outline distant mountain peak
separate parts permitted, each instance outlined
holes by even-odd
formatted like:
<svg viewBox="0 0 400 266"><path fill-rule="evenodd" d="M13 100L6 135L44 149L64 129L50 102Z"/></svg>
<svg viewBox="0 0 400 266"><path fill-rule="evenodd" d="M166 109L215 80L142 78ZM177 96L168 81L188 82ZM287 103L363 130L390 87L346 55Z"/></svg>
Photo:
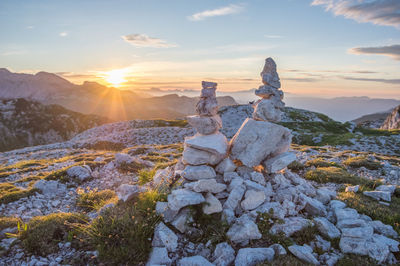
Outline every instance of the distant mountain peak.
<svg viewBox="0 0 400 266"><path fill-rule="evenodd" d="M6 68L0 68L0 73L12 73Z"/></svg>

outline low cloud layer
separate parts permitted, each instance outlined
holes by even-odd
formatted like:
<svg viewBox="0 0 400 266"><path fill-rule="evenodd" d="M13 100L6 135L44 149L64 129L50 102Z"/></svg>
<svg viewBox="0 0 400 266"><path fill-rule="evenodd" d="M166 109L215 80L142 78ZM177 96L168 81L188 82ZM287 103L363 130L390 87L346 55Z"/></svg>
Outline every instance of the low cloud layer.
<svg viewBox="0 0 400 266"><path fill-rule="evenodd" d="M360 81L375 82L391 84L400 84L400 79L389 79L371 78L365 78L347 77L343 77L343 79L348 80Z"/></svg>
<svg viewBox="0 0 400 266"><path fill-rule="evenodd" d="M158 38L150 37L144 34L129 34L131 35L126 35L122 36L123 39L130 44L137 47L150 47L161 48L165 48L178 47L176 46L178 45L169 43L166 41Z"/></svg>
<svg viewBox="0 0 400 266"><path fill-rule="evenodd" d="M227 6L215 9L202 11L203 12L196 13L188 17L188 19L194 21L198 21L203 20L210 17L221 16L239 13L244 9L242 5L238 5L232 4Z"/></svg>
<svg viewBox="0 0 400 266"><path fill-rule="evenodd" d="M353 48L349 50L350 53L355 54L362 54L381 55L388 56L396 60L400 60L400 45L390 45L390 46L370 47L363 47Z"/></svg>
<svg viewBox="0 0 400 266"><path fill-rule="evenodd" d="M311 5L317 5L324 6L326 11L330 11L338 16L340 15L358 22L366 23L367 22L379 25L393 26L394 27L400 28L400 0L332 0L314 0Z"/></svg>

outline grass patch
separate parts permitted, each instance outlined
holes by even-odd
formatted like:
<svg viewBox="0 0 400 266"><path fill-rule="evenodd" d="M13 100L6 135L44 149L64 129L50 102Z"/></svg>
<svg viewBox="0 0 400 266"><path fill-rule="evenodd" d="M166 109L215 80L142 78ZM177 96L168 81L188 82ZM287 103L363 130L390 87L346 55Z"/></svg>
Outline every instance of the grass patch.
<svg viewBox="0 0 400 266"><path fill-rule="evenodd" d="M119 170L124 173L131 172L136 173L140 171L142 169L146 167L146 166L142 164L135 161L134 161L130 163L124 162L123 162L117 167L118 169Z"/></svg>
<svg viewBox="0 0 400 266"><path fill-rule="evenodd" d="M141 156L141 159L150 161L155 162L167 162L171 160L167 157L154 155L147 155L145 156Z"/></svg>
<svg viewBox="0 0 400 266"><path fill-rule="evenodd" d="M105 150L116 151L120 151L124 149L125 147L126 146L122 143L106 141L99 141L85 145L85 148L95 150Z"/></svg>
<svg viewBox="0 0 400 266"><path fill-rule="evenodd" d="M143 185L153 180L153 178L156 172L156 169L149 170L143 169L139 171L138 176L138 183L141 185Z"/></svg>
<svg viewBox="0 0 400 266"><path fill-rule="evenodd" d="M276 256L273 261L269 262L268 261L261 263L257 264L257 266L304 266L313 265L304 262L298 259L294 256L290 254L285 255L277 256Z"/></svg>
<svg viewBox="0 0 400 266"><path fill-rule="evenodd" d="M104 214L93 221L85 230L87 237L87 241L99 251L99 258L107 264L116 265L126 264L128 262L134 262L137 266L147 261L148 255L151 249L151 241L154 231L155 226L162 220L155 212L155 205L157 201L165 200L166 196L155 191L151 191L140 194L135 200L135 203L129 202L124 203L120 202L114 207L107 209Z"/></svg>
<svg viewBox="0 0 400 266"><path fill-rule="evenodd" d="M17 224L22 221L18 218L14 217L0 217L0 231L1 231L7 228L13 227L17 227Z"/></svg>
<svg viewBox="0 0 400 266"><path fill-rule="evenodd" d="M377 170L381 168L382 167L380 163L377 161L370 160L363 156L356 156L358 157L353 157L349 158L343 162L346 165L350 167L357 168L364 167L370 170Z"/></svg>
<svg viewBox="0 0 400 266"><path fill-rule="evenodd" d="M319 183L327 183L329 182L338 183L364 186L372 189L382 184L380 181L376 181L358 177L349 173L345 170L341 168L335 167L321 167L316 169L310 170L304 175L306 179L315 181Z"/></svg>
<svg viewBox="0 0 400 266"><path fill-rule="evenodd" d="M359 213L364 214L370 216L374 220L379 220L386 224L392 225L395 230L400 234L400 198L396 197L392 197L392 200L389 207L381 204L377 201L360 193L342 192L338 192L338 198L346 203L348 207L356 209Z"/></svg>
<svg viewBox="0 0 400 266"><path fill-rule="evenodd" d="M185 120L153 120L154 124L154 127L184 127L188 125L187 121Z"/></svg>
<svg viewBox="0 0 400 266"><path fill-rule="evenodd" d="M46 180L55 180L59 181L63 183L68 183L66 182L70 181L70 177L68 176L67 171L72 166L68 166L68 167L63 168L52 172L48 174L48 175L43 178Z"/></svg>
<svg viewBox="0 0 400 266"><path fill-rule="evenodd" d="M298 161L294 161L292 162L287 166L288 168L289 169L295 172L297 172L303 170L304 170L305 167L306 166Z"/></svg>
<svg viewBox="0 0 400 266"><path fill-rule="evenodd" d="M361 132L363 135L368 136L387 136L398 135L400 134L400 130L398 129L389 130L375 129L359 127L358 127L354 130L357 132Z"/></svg>
<svg viewBox="0 0 400 266"><path fill-rule="evenodd" d="M336 265L339 266L352 266L356 265L371 266L375 266L379 265L371 258L367 256L363 256L352 254L346 254L340 259L339 259Z"/></svg>
<svg viewBox="0 0 400 266"><path fill-rule="evenodd" d="M109 203L115 202L118 200L114 191L110 190L103 190L101 191L91 190L87 192L81 190L79 191L78 192L78 196L76 201L76 205L88 212L95 210L98 210L105 205Z"/></svg>
<svg viewBox="0 0 400 266"><path fill-rule="evenodd" d="M54 213L46 216L38 216L31 219L27 225L27 230L21 231L20 238L25 249L38 255L45 256L48 254L53 253L58 251L58 243L64 241L71 240L72 236L73 236L76 224L82 224L87 220L83 215L74 213Z"/></svg>
<svg viewBox="0 0 400 266"><path fill-rule="evenodd" d="M33 188L33 182L27 187L29 188L25 189L18 187L13 184L9 183L0 183L0 204L4 204L16 201L22 198L27 197L32 195L39 190Z"/></svg>
<svg viewBox="0 0 400 266"><path fill-rule="evenodd" d="M319 234L319 232L316 226L315 226L310 225L298 231L291 235L292 240L296 243L296 244L301 245L307 244L313 240L314 240L315 236Z"/></svg>
<svg viewBox="0 0 400 266"><path fill-rule="evenodd" d="M330 162L325 160L321 158L315 158L317 159L310 160L305 163L305 166L310 167L314 166L315 167L332 167L330 166L340 167L337 163L333 162Z"/></svg>

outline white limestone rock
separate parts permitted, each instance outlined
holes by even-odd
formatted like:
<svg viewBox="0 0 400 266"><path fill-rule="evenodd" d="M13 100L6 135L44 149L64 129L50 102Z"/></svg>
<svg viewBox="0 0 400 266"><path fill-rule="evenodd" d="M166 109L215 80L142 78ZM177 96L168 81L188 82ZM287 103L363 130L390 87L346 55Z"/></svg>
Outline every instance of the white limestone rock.
<svg viewBox="0 0 400 266"><path fill-rule="evenodd" d="M298 258L303 261L314 265L319 265L319 261L316 258L312 253L313 252L312 248L305 244L303 246L295 245L289 246L288 248L291 253Z"/></svg>
<svg viewBox="0 0 400 266"><path fill-rule="evenodd" d="M237 174L239 173L233 172L226 172L223 174L223 178L224 182L229 183L231 183L232 180L236 178L242 178ZM229 192L230 191L232 190L228 188Z"/></svg>
<svg viewBox="0 0 400 266"><path fill-rule="evenodd" d="M239 250L235 260L235 266L253 266L263 262L267 260L268 261L272 261L274 257L275 253L273 249L271 248L243 248Z"/></svg>
<svg viewBox="0 0 400 266"><path fill-rule="evenodd" d="M205 203L202 208L204 213L210 215L208 214L218 213L222 211L222 205L220 201L214 196L210 193L207 193L205 199Z"/></svg>
<svg viewBox="0 0 400 266"><path fill-rule="evenodd" d="M176 229L182 233L185 233L188 228L187 224L191 222L193 222L193 218L189 209L185 208L184 210L183 208L171 223Z"/></svg>
<svg viewBox="0 0 400 266"><path fill-rule="evenodd" d="M195 255L197 256L187 257L185 257L181 259L177 262L177 266L215 266L203 257L199 255Z"/></svg>
<svg viewBox="0 0 400 266"><path fill-rule="evenodd" d="M347 206L346 205L344 202L337 200L332 200L329 204L329 208L333 210L338 209L343 209Z"/></svg>
<svg viewBox="0 0 400 266"><path fill-rule="evenodd" d="M196 113L201 116L213 116L217 115L218 111L218 105L217 101L215 97L202 97L196 105Z"/></svg>
<svg viewBox="0 0 400 266"><path fill-rule="evenodd" d="M342 233L342 237L359 238L363 238L367 239L371 237L373 234L373 228L370 226L362 226L364 227L345 228L341 228Z"/></svg>
<svg viewBox="0 0 400 266"><path fill-rule="evenodd" d="M166 248L164 247L153 247L153 248L146 266L165 265L169 265L173 262L172 261L168 256L168 252Z"/></svg>
<svg viewBox="0 0 400 266"><path fill-rule="evenodd" d="M397 238L398 236L397 232L395 231L391 225L386 225L381 222L382 221L375 220L377 221L372 221L368 222L368 225L372 226L374 230L375 233L384 235L384 236Z"/></svg>
<svg viewBox="0 0 400 266"><path fill-rule="evenodd" d="M235 252L233 248L226 242L221 243L217 244L215 250L213 254L213 264L217 266L229 266L235 259Z"/></svg>
<svg viewBox="0 0 400 266"><path fill-rule="evenodd" d="M261 204L265 202L266 198L265 193L262 191L251 190L247 190L245 194L245 198L241 203L242 208L247 211L253 210L254 209L261 205Z"/></svg>
<svg viewBox="0 0 400 266"><path fill-rule="evenodd" d="M48 195L62 195L66 193L66 185L58 182L59 181L53 180L48 180L41 179L35 183L33 187L40 190L43 194Z"/></svg>
<svg viewBox="0 0 400 266"><path fill-rule="evenodd" d="M383 200L389 202L391 201L391 193L387 191L365 191L362 193L366 196L372 197L373 198L379 201L379 200Z"/></svg>
<svg viewBox="0 0 400 266"><path fill-rule="evenodd" d="M210 152L198 149L197 149L184 145L184 150L182 156L182 160L184 164L195 165L195 166L207 164L211 165L215 165L219 163L222 160L220 155L219 154L215 154Z"/></svg>
<svg viewBox="0 0 400 266"><path fill-rule="evenodd" d="M275 252L276 257L277 256L286 255L287 253L286 249L283 246L279 244L274 244L272 245L268 248L272 248Z"/></svg>
<svg viewBox="0 0 400 266"><path fill-rule="evenodd" d="M291 163L296 160L296 156L294 153L290 152L286 152L271 158L263 162L264 167L268 173L275 173L280 171L285 168Z"/></svg>
<svg viewBox="0 0 400 266"><path fill-rule="evenodd" d="M221 219L221 220L226 222L231 225L236 219L236 217L234 211L231 209L224 208L222 212Z"/></svg>
<svg viewBox="0 0 400 266"><path fill-rule="evenodd" d="M260 206L255 210L256 212L265 213L271 213L272 211L272 216L276 219L282 219L284 218L286 214L286 210L283 207L279 202L266 202Z"/></svg>
<svg viewBox="0 0 400 266"><path fill-rule="evenodd" d="M262 86L255 90L255 95L264 99L268 99L272 97L273 95L277 95L281 98L283 99L283 93L280 89L279 91L278 89L268 85L262 85Z"/></svg>
<svg viewBox="0 0 400 266"><path fill-rule="evenodd" d="M166 222L170 222L175 218L179 211L175 210L171 210L168 206L168 202L158 202L156 203L156 207L155 209L157 214L163 217L164 221Z"/></svg>
<svg viewBox="0 0 400 266"><path fill-rule="evenodd" d="M221 192L225 190L227 186L225 184L219 183L214 179L202 179L188 184L191 189L196 192L210 192L216 194Z"/></svg>
<svg viewBox="0 0 400 266"><path fill-rule="evenodd" d="M235 187L242 185L244 182L243 177L242 179L239 175L235 174L237 175L234 175L234 177L231 181L228 187L228 191L232 191Z"/></svg>
<svg viewBox="0 0 400 266"><path fill-rule="evenodd" d="M332 199L336 197L336 192L326 188L320 188L316 190L316 196L315 198L319 201L325 205L328 204L331 200Z"/></svg>
<svg viewBox="0 0 400 266"><path fill-rule="evenodd" d="M270 230L270 233L275 234L282 232L287 236L289 237L290 236L294 233L308 226L312 225L311 221L307 219L305 219L301 217L289 217L284 219L284 223L283 224L275 223Z"/></svg>
<svg viewBox="0 0 400 266"><path fill-rule="evenodd" d="M84 181L91 178L91 174L92 172L89 166L85 165L83 166L74 166L67 169L67 175L70 177L76 178L80 181Z"/></svg>
<svg viewBox="0 0 400 266"><path fill-rule="evenodd" d="M230 239L233 242L239 244L244 245L248 244L249 240L252 240L259 239L262 237L261 233L260 233L257 225L250 219L248 215L242 215L241 217L237 219L235 223L231 226L227 233L227 235Z"/></svg>
<svg viewBox="0 0 400 266"><path fill-rule="evenodd" d="M236 168L236 166L232 160L228 157L227 157L220 163L219 163L215 169L217 173L223 174L229 172L234 172Z"/></svg>
<svg viewBox="0 0 400 266"><path fill-rule="evenodd" d="M305 210L310 214L316 216L327 216L327 212L325 206L319 201L313 198L308 197L306 196L302 196L304 197L300 197L304 200L305 204Z"/></svg>
<svg viewBox="0 0 400 266"><path fill-rule="evenodd" d="M354 192L354 193L358 192L359 188L359 185L354 185L356 186L348 186L345 188L345 192Z"/></svg>
<svg viewBox="0 0 400 266"><path fill-rule="evenodd" d="M185 145L192 148L208 152L212 154L219 159L218 163L223 160L226 156L228 148L228 142L225 136L222 133L218 132L211 135L203 135L197 134L191 137L185 137Z"/></svg>
<svg viewBox="0 0 400 266"><path fill-rule="evenodd" d="M153 247L164 247L170 252L175 252L178 245L177 240L178 242L178 238L175 233L164 224L164 223L160 222L156 227L154 233L152 244Z"/></svg>
<svg viewBox="0 0 400 266"><path fill-rule="evenodd" d="M264 175L262 173L255 171L254 171L250 173L251 180L252 180L263 186L267 185L266 184L266 181Z"/></svg>
<svg viewBox="0 0 400 266"><path fill-rule="evenodd" d="M355 209L349 208L335 208L337 209L333 209L335 216L337 220L338 221L346 219L358 219L360 215L358 213ZM343 205L339 205L338 203L338 206L343 206ZM332 200L331 203L333 202ZM344 205L345 207L345 205L343 202Z"/></svg>
<svg viewBox="0 0 400 266"><path fill-rule="evenodd" d="M187 165L183 171L181 172L181 176L188 180L194 181L196 180L207 179L211 179L216 177L216 175L215 170L211 167L206 165L202 165L198 166Z"/></svg>
<svg viewBox="0 0 400 266"><path fill-rule="evenodd" d="M288 128L265 121L256 121L252 119L246 119L242 126L232 139L230 143L231 147L231 158L239 160L246 166L251 167L258 166L263 160L269 156L274 156L281 153L286 152L289 148L291 141L291 134Z"/></svg>
<svg viewBox="0 0 400 266"><path fill-rule="evenodd" d="M196 129L197 132L203 135L208 135L216 133L222 126L222 122L221 117L217 115L209 117L210 116L204 116L194 115L192 116L187 116L186 118L188 122L192 127Z"/></svg>
<svg viewBox="0 0 400 266"><path fill-rule="evenodd" d="M255 120L261 121L280 122L282 118L282 112L280 107L277 107L284 105L283 102L279 103L277 103L272 99L263 99L259 101L255 104L255 106L252 118Z"/></svg>
<svg viewBox="0 0 400 266"><path fill-rule="evenodd" d="M169 196L168 194L168 206L171 210L176 211L177 211L184 207L191 205L196 205L204 202L205 200L201 193L194 192L186 189L176 189L178 190L173 190Z"/></svg>
<svg viewBox="0 0 400 266"><path fill-rule="evenodd" d="M324 217L318 217L313 219L320 233L324 236L330 239L332 239L340 237L341 234L339 230L330 222Z"/></svg>
<svg viewBox="0 0 400 266"><path fill-rule="evenodd" d="M136 185L122 184L116 189L116 193L119 199L125 202L128 201L139 194L147 190L143 187Z"/></svg>
<svg viewBox="0 0 400 266"><path fill-rule="evenodd" d="M246 188L242 183L241 185L235 186L230 193L227 200L225 202L223 206L224 206L224 209L228 209L235 210L243 196L245 192Z"/></svg>
<svg viewBox="0 0 400 266"><path fill-rule="evenodd" d="M263 69L261 73L259 74L261 75L263 84L271 86L275 88L280 88L281 86L279 76L276 69L277 68L276 64L273 59L269 57L265 60L265 64Z"/></svg>
<svg viewBox="0 0 400 266"><path fill-rule="evenodd" d="M395 193L396 187L395 185L381 185L379 186L374 190L379 191L383 191L390 192L391 195L393 195L394 191Z"/></svg>

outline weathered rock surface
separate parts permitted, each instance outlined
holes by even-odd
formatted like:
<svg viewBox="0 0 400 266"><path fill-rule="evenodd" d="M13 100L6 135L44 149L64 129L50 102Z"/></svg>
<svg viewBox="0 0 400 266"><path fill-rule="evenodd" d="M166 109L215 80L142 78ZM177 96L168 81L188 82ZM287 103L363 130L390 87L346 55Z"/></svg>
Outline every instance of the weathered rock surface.
<svg viewBox="0 0 400 266"><path fill-rule="evenodd" d="M195 180L208 179L215 178L216 176L215 170L211 167L206 165L195 166L190 165L186 166L183 172L182 170L181 176L188 180Z"/></svg>
<svg viewBox="0 0 400 266"><path fill-rule="evenodd" d="M152 243L153 248L154 247L164 247L170 252L171 252L175 251L178 245L177 240L178 242L178 238L174 232L170 229L163 223L161 222L156 226Z"/></svg>
<svg viewBox="0 0 400 266"><path fill-rule="evenodd" d="M277 67L276 64L273 59L269 57L265 60L265 64L263 69L261 73L260 74L262 78L263 84L271 86L275 88L280 88L281 86L280 80L278 74L276 70Z"/></svg>
<svg viewBox="0 0 400 266"><path fill-rule="evenodd" d="M290 152L286 152L279 155L269 159L263 162L264 167L268 173L275 173L285 168L291 163L296 160L296 156L294 153Z"/></svg>
<svg viewBox="0 0 400 266"><path fill-rule="evenodd" d="M324 217L318 217L313 219L318 229L322 235L330 239L332 239L340 237L340 232L329 220Z"/></svg>
<svg viewBox="0 0 400 266"><path fill-rule="evenodd" d="M265 261L272 261L274 257L274 250L271 248L243 248L239 250L235 260L235 266L252 266Z"/></svg>
<svg viewBox="0 0 400 266"><path fill-rule="evenodd" d="M222 205L220 201L214 196L210 193L207 193L206 197L205 198L205 203L203 206L203 211L205 214L209 214L218 213L222 211Z"/></svg>
<svg viewBox="0 0 400 266"><path fill-rule="evenodd" d="M198 256L187 257L180 259L177 264L179 266L213 266L213 264L208 261L208 260L201 256L197 255Z"/></svg>
<svg viewBox="0 0 400 266"><path fill-rule="evenodd" d="M316 258L312 253L313 251L311 247L307 245L300 246L298 245L293 245L288 247L289 251L295 256L301 260L307 263L313 264L315 265L319 265L319 261Z"/></svg>
<svg viewBox="0 0 400 266"><path fill-rule="evenodd" d="M172 263L172 261L168 256L168 252L166 248L164 247L153 247L152 251L150 255L149 260L146 265L146 266L161 265L168 265Z"/></svg>
<svg viewBox="0 0 400 266"><path fill-rule="evenodd" d="M266 198L264 191L248 190L247 190L245 194L245 198L241 203L241 205L244 210L249 211L254 209L261 205L261 204L265 202Z"/></svg>
<svg viewBox="0 0 400 266"><path fill-rule="evenodd" d="M259 165L263 160L269 156L273 156L287 151L291 142L291 132L286 128L269 122L261 121L256 121L252 119L246 119L242 126L230 142L231 148L231 157L234 159L240 160L245 166L252 167Z"/></svg>
<svg viewBox="0 0 400 266"><path fill-rule="evenodd" d="M91 170L89 166L83 165L85 166L74 166L68 169L67 171L67 175L71 177L77 178L79 181L83 181L87 179L91 178Z"/></svg>
<svg viewBox="0 0 400 266"><path fill-rule="evenodd" d="M381 127L381 129L389 130L394 129L400 129L400 105L393 109L393 110L386 119Z"/></svg>
<svg viewBox="0 0 400 266"><path fill-rule="evenodd" d="M168 206L171 210L175 210L175 211L179 210L184 207L191 205L196 205L204 202L206 200L205 199L202 194L185 189L176 189L178 190L173 190L169 196L168 194Z"/></svg>
<svg viewBox="0 0 400 266"><path fill-rule="evenodd" d="M249 240L260 239L262 235L259 231L258 226L246 215L244 215L237 219L237 220L230 228L227 233L227 235L230 239L232 242L244 245L248 244Z"/></svg>
<svg viewBox="0 0 400 266"><path fill-rule="evenodd" d="M202 117L197 115L192 115L194 116L187 116L186 118L189 124L196 129L197 132L203 135L209 135L217 132L222 126L222 122L221 117L217 115L209 117L205 116Z"/></svg>
<svg viewBox="0 0 400 266"><path fill-rule="evenodd" d="M307 219L305 219L301 217L289 217L284 219L284 223L282 224L275 223L269 231L273 234L277 234L281 232L283 232L286 236L290 236L294 233L306 227L311 225L311 221Z"/></svg>
<svg viewBox="0 0 400 266"><path fill-rule="evenodd" d="M213 263L217 266L229 266L235 259L235 251L228 243L224 242L217 244L217 245L213 254Z"/></svg>
<svg viewBox="0 0 400 266"><path fill-rule="evenodd" d="M117 188L116 193L119 199L125 202L128 201L139 194L140 193L145 191L145 188L142 187L137 185L122 184Z"/></svg>

